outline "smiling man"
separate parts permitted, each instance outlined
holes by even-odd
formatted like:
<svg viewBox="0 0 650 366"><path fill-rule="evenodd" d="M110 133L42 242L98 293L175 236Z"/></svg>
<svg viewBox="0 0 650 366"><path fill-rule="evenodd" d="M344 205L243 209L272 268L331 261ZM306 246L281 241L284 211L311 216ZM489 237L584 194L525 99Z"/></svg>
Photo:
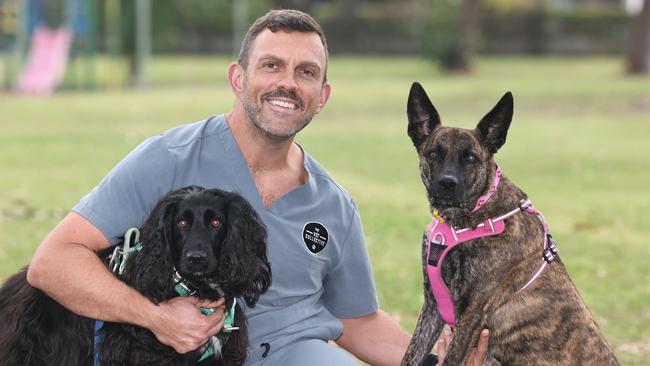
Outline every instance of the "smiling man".
<svg viewBox="0 0 650 366"><path fill-rule="evenodd" d="M82 315L107 321L132 323L150 329L160 341L182 353L197 349L222 327L224 318L222 303L202 303L190 297L177 298L154 305L137 292L115 279L94 254L131 227L140 227L157 200L170 191L190 184L239 192L252 204L268 228L268 255L272 269L272 285L254 308L246 308L250 341L246 365L339 365L358 365L356 359L328 342L333 341L360 359L375 365L399 365L411 337L379 308L359 213L353 200L306 151L293 141L295 137L327 103L331 90L327 77L327 44L320 26L308 15L298 11L280 10L267 13L252 25L244 40L238 60L229 67L228 76L236 101L230 112L178 127L146 140L119 163L89 194L85 196L45 239L32 260L28 275L30 284L42 289L65 306ZM218 308L211 316L202 316L198 306Z"/></svg>

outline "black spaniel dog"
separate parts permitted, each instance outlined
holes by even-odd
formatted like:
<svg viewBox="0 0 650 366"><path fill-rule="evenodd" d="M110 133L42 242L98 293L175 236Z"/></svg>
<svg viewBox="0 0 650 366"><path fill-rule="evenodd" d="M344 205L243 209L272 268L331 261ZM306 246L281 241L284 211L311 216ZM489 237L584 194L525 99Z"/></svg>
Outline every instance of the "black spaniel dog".
<svg viewBox="0 0 650 366"><path fill-rule="evenodd" d="M271 284L271 271L266 252L266 228L250 204L240 195L219 190L191 186L171 192L159 201L141 229L141 241L104 250L98 254L111 269L119 269L120 253L130 246L128 258L124 263L122 272L116 276L155 303L176 297L189 295L211 300L225 299L226 309L234 309L234 324L228 324L203 347L189 354L183 355L160 343L150 331L133 325L107 322L95 332L96 322L68 311L41 291L30 286L26 280L26 268L8 279L0 290L0 366L93 365L95 357L101 365L237 365L244 362L248 342L245 317L236 299L242 299L250 306L254 306L260 296Z"/></svg>

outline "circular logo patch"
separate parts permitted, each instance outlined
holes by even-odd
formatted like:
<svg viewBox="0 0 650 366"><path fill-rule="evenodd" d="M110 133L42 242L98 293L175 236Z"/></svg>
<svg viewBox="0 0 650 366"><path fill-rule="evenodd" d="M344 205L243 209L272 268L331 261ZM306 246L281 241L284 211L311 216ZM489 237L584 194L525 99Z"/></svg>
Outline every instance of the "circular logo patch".
<svg viewBox="0 0 650 366"><path fill-rule="evenodd" d="M329 235L327 229L323 225L319 223L312 222L305 225L303 231L303 240L307 248L311 253L316 254L323 250L327 244Z"/></svg>

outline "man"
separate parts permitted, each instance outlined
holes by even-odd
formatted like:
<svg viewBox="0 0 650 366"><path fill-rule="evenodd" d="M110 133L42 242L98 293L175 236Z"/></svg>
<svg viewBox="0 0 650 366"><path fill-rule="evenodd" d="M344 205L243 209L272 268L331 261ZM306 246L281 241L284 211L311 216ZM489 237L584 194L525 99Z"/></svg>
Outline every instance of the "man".
<svg viewBox="0 0 650 366"><path fill-rule="evenodd" d="M40 245L30 265L28 280L71 310L88 317L107 321L131 323L150 329L160 341L183 353L196 349L222 328L224 317L223 303L201 303L192 297L174 298L157 306L113 277L94 254L130 227L140 226L157 200L170 190L192 184L240 192L254 206L269 229L268 254L273 270L272 286L254 308L248 308L250 344L246 365L357 365L356 361L344 351L327 343L330 339L360 359L375 365L398 365L411 337L379 308L357 208L351 198L293 139L325 105L332 89L326 78L328 58L326 40L318 24L309 16L296 10L271 11L254 23L245 37L238 61L230 66L228 76L236 100L231 112L192 124L181 126L145 141L114 168L93 191L84 197ZM202 316L199 306L218 308L212 315ZM480 344L484 349L488 343L484 338Z"/></svg>

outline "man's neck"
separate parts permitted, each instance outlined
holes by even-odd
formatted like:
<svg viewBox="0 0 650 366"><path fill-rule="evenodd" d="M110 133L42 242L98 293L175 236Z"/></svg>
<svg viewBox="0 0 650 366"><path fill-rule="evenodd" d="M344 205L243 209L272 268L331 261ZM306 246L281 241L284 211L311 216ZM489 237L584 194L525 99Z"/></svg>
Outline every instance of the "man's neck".
<svg viewBox="0 0 650 366"><path fill-rule="evenodd" d="M242 110L236 108L226 115L226 120L237 143L242 153L265 206L268 207L274 201L298 186L306 183L308 177L303 164L304 159L302 150L293 141L293 137L282 140L273 139L266 135L247 120Z"/></svg>
<svg viewBox="0 0 650 366"><path fill-rule="evenodd" d="M226 115L226 120L237 143L249 167L256 170L265 170L282 169L292 164L290 161L294 146L293 138L281 139L274 139L266 135L247 120L244 113L237 109L235 109Z"/></svg>

